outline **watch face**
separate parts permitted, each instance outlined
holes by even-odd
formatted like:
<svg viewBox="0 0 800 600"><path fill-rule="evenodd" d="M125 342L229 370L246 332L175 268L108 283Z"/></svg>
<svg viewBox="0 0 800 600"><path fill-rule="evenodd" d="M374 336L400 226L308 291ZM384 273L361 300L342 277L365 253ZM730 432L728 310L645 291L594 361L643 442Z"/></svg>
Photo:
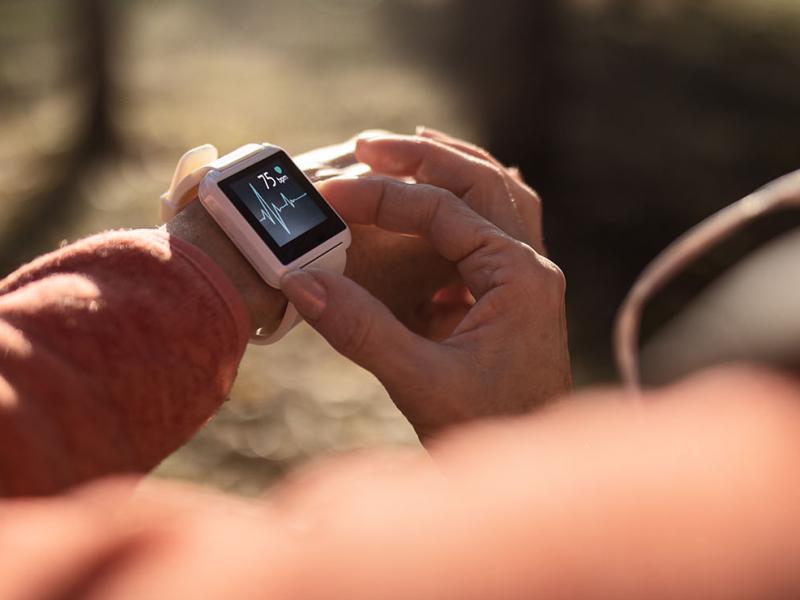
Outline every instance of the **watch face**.
<svg viewBox="0 0 800 600"><path fill-rule="evenodd" d="M264 241L283 264L287 264L310 251L345 229L345 225L285 152L279 152L236 173L219 182L219 187L237 209Z"/></svg>

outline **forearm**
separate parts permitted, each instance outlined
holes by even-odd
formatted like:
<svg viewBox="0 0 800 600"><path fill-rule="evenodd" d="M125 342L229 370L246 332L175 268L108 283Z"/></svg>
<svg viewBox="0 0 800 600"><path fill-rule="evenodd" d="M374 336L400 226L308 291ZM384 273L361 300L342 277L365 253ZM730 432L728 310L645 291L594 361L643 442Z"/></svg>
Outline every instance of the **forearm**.
<svg viewBox="0 0 800 600"><path fill-rule="evenodd" d="M92 237L35 260L0 282L0 425L0 496L51 493L91 478L119 472L146 472L182 444L215 412L228 393L247 340L248 318L244 305L226 276L200 250L174 237L151 231L113 232Z"/></svg>
<svg viewBox="0 0 800 600"><path fill-rule="evenodd" d="M65 597L79 582L84 596L120 598L272 598L276 599L439 598L711 598L730 600L797 597L800 590L797 463L800 416L796 383L769 375L745 371L702 378L646 400L646 406L633 406L614 391L512 422L480 425L445 438L431 451L437 467L416 453L337 460L294 478L270 505L259 508L235 499L158 485L131 498L127 488L106 483L70 498L0 506L0 598Z"/></svg>

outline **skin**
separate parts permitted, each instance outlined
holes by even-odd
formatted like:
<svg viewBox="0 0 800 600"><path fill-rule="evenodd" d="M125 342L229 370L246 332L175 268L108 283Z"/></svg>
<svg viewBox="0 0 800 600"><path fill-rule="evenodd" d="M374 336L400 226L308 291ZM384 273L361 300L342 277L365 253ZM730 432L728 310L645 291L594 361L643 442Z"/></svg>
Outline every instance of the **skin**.
<svg viewBox="0 0 800 600"><path fill-rule="evenodd" d="M484 150L436 131L424 130L413 136L371 134L358 140L355 156L379 175L363 178L329 180L318 188L353 229L354 239L344 277L311 268L283 279L282 289L299 311L339 352L376 374L424 441L455 424L486 417L525 413L571 390L571 381L564 304L565 280L559 268L544 256L540 199L513 171L504 167ZM284 295L266 285L196 201L166 226L169 232L200 247L227 272L247 305L253 328L275 329L286 304ZM415 184L404 183L397 178L410 178Z"/></svg>
<svg viewBox="0 0 800 600"><path fill-rule="evenodd" d="M411 332L376 299L350 279L314 268L290 273L283 278L281 287L303 316L340 352L376 375L424 441L451 425L474 419L527 412L570 390L569 362L564 311L564 277L554 264L483 218L453 194L439 188L376 177L335 183L328 187L329 196L347 198L340 206L347 220L378 225L392 231L426 237L440 254L454 263L475 301L451 334L438 343Z"/></svg>

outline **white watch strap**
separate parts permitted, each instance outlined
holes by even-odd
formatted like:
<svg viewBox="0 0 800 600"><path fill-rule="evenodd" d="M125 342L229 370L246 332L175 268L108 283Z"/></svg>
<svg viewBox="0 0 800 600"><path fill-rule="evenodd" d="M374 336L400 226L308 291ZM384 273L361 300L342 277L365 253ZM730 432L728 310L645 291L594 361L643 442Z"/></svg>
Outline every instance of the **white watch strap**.
<svg viewBox="0 0 800 600"><path fill-rule="evenodd" d="M272 333L268 335L262 335L259 328L250 338L250 343L258 345L268 345L276 342L282 338L294 327L302 321L302 318L292 304L288 303L287 307L282 320L277 329ZM346 250L344 245L339 245L302 267L324 268L339 273L343 273L346 265Z"/></svg>
<svg viewBox="0 0 800 600"><path fill-rule="evenodd" d="M211 169L211 163L219 157L217 148L209 143L187 151L180 159L177 165L169 189L161 195L161 207L160 214L162 222L168 222L173 218L190 202L197 196L197 188L203 178Z"/></svg>

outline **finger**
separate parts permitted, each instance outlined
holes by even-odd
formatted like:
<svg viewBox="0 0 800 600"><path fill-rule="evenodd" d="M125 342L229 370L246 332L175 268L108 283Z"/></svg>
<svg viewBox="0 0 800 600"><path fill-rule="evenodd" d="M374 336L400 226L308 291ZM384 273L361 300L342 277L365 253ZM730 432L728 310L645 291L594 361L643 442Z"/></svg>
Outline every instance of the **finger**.
<svg viewBox="0 0 800 600"><path fill-rule="evenodd" d="M428 138L449 146L473 157L488 161L498 167L504 168L506 167L488 151L476 145L432 128L420 126L416 131L416 135L424 138Z"/></svg>
<svg viewBox="0 0 800 600"><path fill-rule="evenodd" d="M475 297L479 298L498 282L494 276L501 268L514 264L516 255L509 251L518 244L492 223L482 217L451 193L436 187L420 184L408 184L386 177L366 177L354 179L336 179L325 182L324 192L338 208L342 217L350 223L373 225L394 232L421 236L429 241L435 250L446 259L457 264L459 272Z"/></svg>
<svg viewBox="0 0 800 600"><path fill-rule="evenodd" d="M360 138L356 147L356 157L378 172L396 176L413 177L416 181L444 188L459 196L481 215L493 222L514 237L535 245L538 240L525 224L518 210L527 210L527 204L538 203L538 199L532 191L523 187L507 173L499 163L489 161L478 155L477 149L470 154L436 140L417 136L390 135ZM512 204L512 198L519 206Z"/></svg>
<svg viewBox="0 0 800 600"><path fill-rule="evenodd" d="M432 340L441 341L451 336L475 303L474 299L462 282L442 288L437 291L428 303L419 309L423 316L427 327L425 337Z"/></svg>
<svg viewBox="0 0 800 600"><path fill-rule="evenodd" d="M433 185L446 189L463 198L469 191L481 186L483 192L495 192L502 177L497 166L464 153L437 141L416 136L396 135L362 137L358 139L356 147L356 157L378 172L390 175L413 177L416 181ZM499 189L505 192L505 184L501 183Z"/></svg>
<svg viewBox="0 0 800 600"><path fill-rule="evenodd" d="M281 279L281 289L300 314L340 353L373 373L387 386L394 386L413 379L421 364L431 364L434 354L442 353L434 344L412 333L397 320L387 307L353 281L343 276L326 270L309 268L290 272Z"/></svg>
<svg viewBox="0 0 800 600"><path fill-rule="evenodd" d="M475 300L463 284L458 282L439 289L432 297L431 301L435 303L458 303L468 305L474 304Z"/></svg>
<svg viewBox="0 0 800 600"><path fill-rule="evenodd" d="M373 176L360 178L340 178L329 180L320 188L332 204L336 206L341 217L349 223L364 225L374 225L388 231L420 236L428 240L437 252L449 261L459 262L481 245L487 235L503 236L501 231L481 217L455 196L443 189L428 185L404 183L387 177Z"/></svg>
<svg viewBox="0 0 800 600"><path fill-rule="evenodd" d="M432 139L446 145L479 159L485 160L504 170L521 188L529 192L534 192L525 182L518 168L514 167L507 167L502 163L487 150L470 142L457 138L433 128L419 126L415 135L426 138ZM373 136L378 135L373 132Z"/></svg>
<svg viewBox="0 0 800 600"><path fill-rule="evenodd" d="M523 216L523 221L530 223L532 226L529 232L529 241L539 253L545 254L540 218L540 210L541 201L538 195L525 181L518 168L505 166L488 151L478 146L435 129L426 127L418 127L416 135L434 140L458 150L463 153L488 162L499 168L506 179L507 185Z"/></svg>

